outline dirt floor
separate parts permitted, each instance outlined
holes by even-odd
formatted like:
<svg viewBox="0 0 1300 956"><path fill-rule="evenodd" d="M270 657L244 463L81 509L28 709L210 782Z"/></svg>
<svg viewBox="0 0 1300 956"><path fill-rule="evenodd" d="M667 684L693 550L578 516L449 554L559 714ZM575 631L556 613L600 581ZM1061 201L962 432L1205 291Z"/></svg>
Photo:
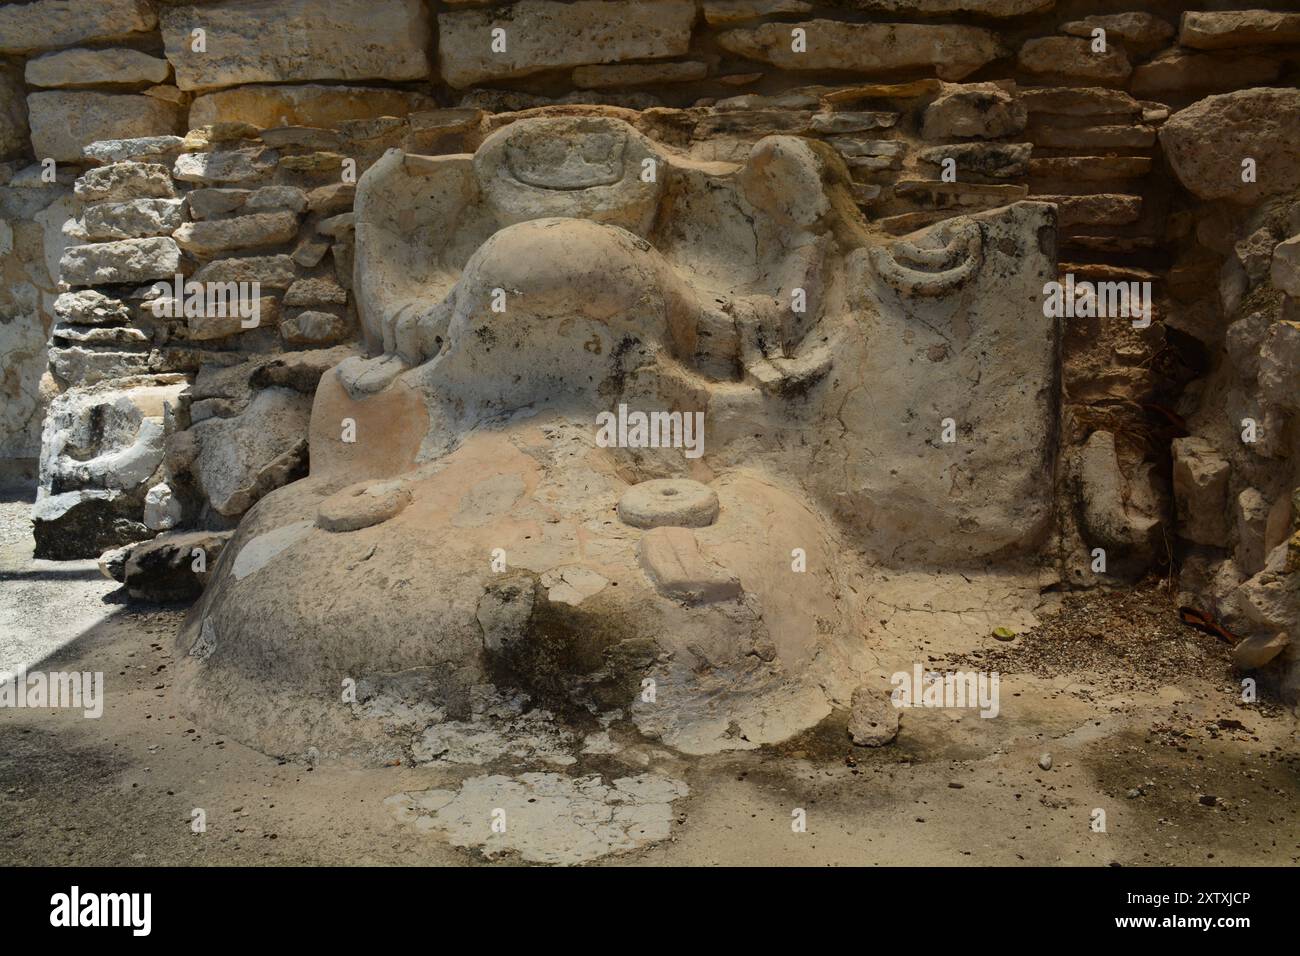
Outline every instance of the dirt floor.
<svg viewBox="0 0 1300 956"><path fill-rule="evenodd" d="M970 711L908 709L895 743L878 749L857 748L847 738L843 711L784 746L698 758L680 756L612 726L609 745L558 771L563 784L653 774L678 788L632 849L609 840L584 858L597 865L975 865L1296 864L1300 859L1300 759L1293 714L1267 702L1245 705L1224 644L1179 623L1164 583L1151 580L1135 591L1069 595L1036 627L1010 640L922 640L932 668L997 670L1001 675L1001 714L986 721ZM441 806L470 778L500 787L523 771L557 771L503 760L485 766L353 768L279 760L210 733L178 712L170 696L171 642L184 608L131 605L87 563L32 562L23 497L11 493L0 507L0 668L104 671L108 687L103 718L86 720L78 711L0 708L0 865L501 864L563 860L518 840L451 839L448 829L402 809L402 794L436 793ZM600 804L524 795L534 814L519 825L561 829ZM207 828L193 833L194 810L202 810ZM806 830L791 827L802 809Z"/></svg>

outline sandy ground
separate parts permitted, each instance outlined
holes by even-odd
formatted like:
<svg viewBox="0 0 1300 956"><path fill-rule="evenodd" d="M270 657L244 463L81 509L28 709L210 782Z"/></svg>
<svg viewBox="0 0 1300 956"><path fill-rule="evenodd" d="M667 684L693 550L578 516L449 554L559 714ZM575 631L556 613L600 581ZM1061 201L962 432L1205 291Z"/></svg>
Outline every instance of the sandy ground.
<svg viewBox="0 0 1300 956"><path fill-rule="evenodd" d="M511 839L489 832L454 845L450 829L397 807L403 793L433 791L444 804L469 779L514 787L527 770L560 774L563 783L594 776L605 783L645 773L686 786L632 842L644 845L593 851L594 865L976 865L1295 864L1300 861L1300 762L1294 715L1267 702L1244 705L1223 644L1178 624L1159 581L1134 592L1070 597L1042 626L1003 644L972 611L917 604L882 606L881 629L935 668L998 668L1002 675L1000 715L984 721L971 711L907 710L896 742L880 749L855 748L848 740L842 711L784 746L699 758L683 757L612 728L610 753L584 754L572 766L394 767L361 769L278 760L212 734L178 712L170 696L171 642L184 608L127 605L115 585L98 577L91 563L33 562L26 527L26 501L11 492L0 506L0 668L104 671L108 685L105 714L97 721L68 710L0 709L0 864L95 865L350 864L510 865L539 859L537 849L593 806L524 794ZM194 810L202 809L207 828L193 833ZM519 827L540 828L532 844L519 836ZM799 809L807 822L803 833L791 828Z"/></svg>

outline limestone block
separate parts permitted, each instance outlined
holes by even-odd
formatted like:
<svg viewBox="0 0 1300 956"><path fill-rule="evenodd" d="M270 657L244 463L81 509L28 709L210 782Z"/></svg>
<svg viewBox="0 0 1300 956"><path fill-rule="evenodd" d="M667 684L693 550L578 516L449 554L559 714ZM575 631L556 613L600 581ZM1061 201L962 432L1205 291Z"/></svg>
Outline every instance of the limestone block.
<svg viewBox="0 0 1300 956"><path fill-rule="evenodd" d="M36 558L52 560L72 560L96 557L111 548L150 537L152 533L140 520L139 509L130 497L119 491L86 489L38 497L32 509L34 552Z"/></svg>
<svg viewBox="0 0 1300 956"><path fill-rule="evenodd" d="M1173 440L1173 487L1180 535L1193 543L1222 547L1228 542L1227 498L1230 464L1207 439L1193 436Z"/></svg>
<svg viewBox="0 0 1300 956"><path fill-rule="evenodd" d="M29 4L5 4L0 7L0 54L28 53L41 50L56 49L89 41L99 42L132 38L152 30L157 24L156 7L148 0L38 0Z"/></svg>
<svg viewBox="0 0 1300 956"><path fill-rule="evenodd" d="M1007 90L995 83L980 83L961 86L945 86L944 91L926 107L923 124L923 136L927 139L968 138L973 137L992 139L1016 134L1024 130L1027 122L1026 108Z"/></svg>
<svg viewBox="0 0 1300 956"><path fill-rule="evenodd" d="M141 351L116 351L111 349L91 348L76 345L69 347L51 347L48 352L49 368L57 380L68 385L76 384L89 385L146 373L154 370L148 353Z"/></svg>
<svg viewBox="0 0 1300 956"><path fill-rule="evenodd" d="M1245 54L1217 55L1173 48L1136 67L1131 77L1130 88L1134 94L1141 96L1165 96L1176 93L1208 93L1269 84L1277 80L1281 72L1281 64L1277 58Z"/></svg>
<svg viewBox="0 0 1300 956"><path fill-rule="evenodd" d="M439 62L444 81L457 88L550 70L631 60L679 56L687 52L696 11L694 3L687 0L578 0L572 4L546 0L523 0L510 6L504 17L499 10L458 11L439 14ZM504 30L505 52L493 52L493 30Z"/></svg>
<svg viewBox="0 0 1300 956"><path fill-rule="evenodd" d="M184 222L184 200L179 198L141 198L119 202L99 203L85 209L82 221L88 240L112 240L169 235Z"/></svg>
<svg viewBox="0 0 1300 956"><path fill-rule="evenodd" d="M191 601L201 593L212 569L233 532L229 531L198 531L165 534L127 549L123 566L122 581L135 599L158 602L177 601ZM202 551L201 571L196 571L196 551Z"/></svg>
<svg viewBox="0 0 1300 956"><path fill-rule="evenodd" d="M231 187L193 188L186 196L189 210L192 217L197 220L204 220L221 217L241 209L253 193L252 189Z"/></svg>
<svg viewBox="0 0 1300 956"><path fill-rule="evenodd" d="M1265 556L1265 536L1270 507L1266 499L1257 489L1247 488L1240 492L1235 500L1234 519L1238 541L1234 552L1235 563L1246 575L1252 575L1262 569Z"/></svg>
<svg viewBox="0 0 1300 956"><path fill-rule="evenodd" d="M1092 195L1041 195L1034 197L1040 201L1051 202L1058 206L1058 222L1061 227L1082 226L1116 226L1136 222L1141 215L1142 197L1120 194L1099 193Z"/></svg>
<svg viewBox="0 0 1300 956"><path fill-rule="evenodd" d="M82 48L50 53L27 60L25 78L28 86L52 88L103 85L142 87L164 83L170 76L171 70L167 61L133 49L86 49Z"/></svg>
<svg viewBox="0 0 1300 956"><path fill-rule="evenodd" d="M1267 401L1286 409L1295 410L1300 409L1300 322L1281 320L1271 324L1264 338L1259 354L1258 384L1261 396Z"/></svg>
<svg viewBox="0 0 1300 956"><path fill-rule="evenodd" d="M1018 58L1019 66L1028 72L1044 76L1109 85L1122 85L1133 70L1122 46L1108 44L1105 53L1093 52L1090 40L1073 37L1043 37L1029 40L1021 47Z"/></svg>
<svg viewBox="0 0 1300 956"><path fill-rule="evenodd" d="M226 2L166 7L161 14L161 27L167 56L176 70L177 86L183 90L210 89L252 83L279 83L287 81L381 79L395 81L422 80L429 75L430 23L423 0L255 0L251 2ZM206 52L194 52L190 40L193 29L206 30Z"/></svg>
<svg viewBox="0 0 1300 956"><path fill-rule="evenodd" d="M30 93L27 98L33 152L38 159L51 158L61 162L81 162L83 145L96 141L173 134L183 131L183 110L174 104L150 96L82 91L46 91Z"/></svg>
<svg viewBox="0 0 1300 956"><path fill-rule="evenodd" d="M108 164L129 160L140 162L156 162L162 160L170 161L180 151L185 140L181 136L171 135L140 137L118 140L105 140L87 144L83 149L83 155L92 162Z"/></svg>
<svg viewBox="0 0 1300 956"><path fill-rule="evenodd" d="M1243 583L1238 592L1242 609L1256 631L1292 633L1300 623L1300 589L1296 577L1297 572L1291 553L1299 542L1293 540L1290 544L1284 543L1269 552L1263 569Z"/></svg>
<svg viewBox="0 0 1300 956"><path fill-rule="evenodd" d="M1281 632L1270 636L1254 635L1248 636L1234 647L1232 656L1234 665L1243 670L1257 669L1269 663L1291 644L1288 633Z"/></svg>
<svg viewBox="0 0 1300 956"><path fill-rule="evenodd" d="M145 198L173 198L177 194L167 167L158 164L124 161L89 170L74 184L74 192L77 199L84 203L120 202Z"/></svg>
<svg viewBox="0 0 1300 956"><path fill-rule="evenodd" d="M995 33L980 28L952 25L852 23L828 20L816 20L797 23L772 23L727 31L717 36L718 43L730 52L789 70L841 70L872 74L932 67L941 79L958 80L999 57L1002 51ZM791 31L795 27L806 31L807 51L799 54L791 49Z"/></svg>
<svg viewBox="0 0 1300 956"><path fill-rule="evenodd" d="M1167 21L1148 13L1140 12L1129 12L1116 14L1087 16L1080 20L1067 22L1060 27L1061 31L1069 35L1091 39L1094 31L1099 28L1105 31L1108 44L1119 40L1127 49L1137 52L1148 52L1163 46L1175 33L1174 27Z"/></svg>
<svg viewBox="0 0 1300 956"><path fill-rule="evenodd" d="M305 310L280 324L281 334L285 342L292 345L329 346L345 340L351 331L349 323L343 318L332 313L316 310Z"/></svg>
<svg viewBox="0 0 1300 956"><path fill-rule="evenodd" d="M160 482L151 487L146 493L144 501L143 522L150 530L157 531L170 530L180 523L183 516L183 510L180 502L166 482Z"/></svg>
<svg viewBox="0 0 1300 956"><path fill-rule="evenodd" d="M1300 124L1294 121L1300 113L1300 90L1261 88L1210 96L1172 115L1160 130L1160 139L1173 170L1186 189L1202 199L1226 199L1237 204L1252 204L1266 196L1300 188ZM1257 164L1256 182L1242 182L1242 160L1253 157Z"/></svg>
<svg viewBox="0 0 1300 956"><path fill-rule="evenodd" d="M1270 277L1273 285L1294 298L1300 298L1300 234L1276 245L1271 252Z"/></svg>
<svg viewBox="0 0 1300 956"><path fill-rule="evenodd" d="M334 306L347 304L347 292L332 277L324 276L320 277L298 279L287 291L284 298L284 304L289 307L318 306Z"/></svg>
<svg viewBox="0 0 1300 956"><path fill-rule="evenodd" d="M575 69L572 77L574 85L583 89L604 89L661 83L687 82L702 79L708 75L708 64L698 61L681 61L661 64L623 64L582 66Z"/></svg>
<svg viewBox="0 0 1300 956"><path fill-rule="evenodd" d="M1300 43L1300 13L1287 13L1264 10L1213 12L1188 11L1183 14L1179 35L1179 46L1208 50L1252 46Z"/></svg>
<svg viewBox="0 0 1300 956"><path fill-rule="evenodd" d="M900 113L883 111L837 111L815 114L811 120L811 127L815 132L827 134L839 134L889 128L894 126L900 117Z"/></svg>
<svg viewBox="0 0 1300 956"><path fill-rule="evenodd" d="M131 320L131 307L121 300L111 298L93 289L80 289L67 293L63 293L55 301L55 313L61 320L74 325L124 325Z"/></svg>
<svg viewBox="0 0 1300 956"><path fill-rule="evenodd" d="M1028 174L1032 145L1027 143L1004 144L996 143L963 143L944 146L937 146L918 152L918 158L924 162L941 167L945 159L953 159L956 163L959 176L969 173L992 178L1019 178Z"/></svg>
<svg viewBox="0 0 1300 956"><path fill-rule="evenodd" d="M297 270L293 261L288 255L278 254L269 256L248 256L213 260L201 266L192 277L194 281L203 283L234 282L250 283L256 282L263 287L275 289L287 289L297 277Z"/></svg>
<svg viewBox="0 0 1300 956"><path fill-rule="evenodd" d="M812 4L799 0L704 0L703 11L706 22L713 26L724 25L772 16L807 14L813 10Z"/></svg>
<svg viewBox="0 0 1300 956"><path fill-rule="evenodd" d="M1017 99L1030 114L1040 113L1071 116L1118 115L1136 119L1143 115L1142 104L1124 91L1097 87L1056 88L1050 87L1021 88L1016 95Z"/></svg>
<svg viewBox="0 0 1300 956"><path fill-rule="evenodd" d="M34 458L39 449L41 420L45 401L39 384L47 362L46 343L47 335L40 311L33 309L0 312L0 355L4 355L4 373L0 383L0 457Z"/></svg>
<svg viewBox="0 0 1300 956"><path fill-rule="evenodd" d="M220 339L246 332L253 328L272 327L278 322L279 302L273 296L260 296L255 299L242 299L226 310L224 314L186 315L186 326L189 339L196 341Z"/></svg>
<svg viewBox="0 0 1300 956"><path fill-rule="evenodd" d="M172 174L177 179L185 182L228 185L260 180L270 175L274 168L279 155L275 151L260 147L180 154L173 164Z"/></svg>
<svg viewBox="0 0 1300 956"><path fill-rule="evenodd" d="M436 102L424 94L392 89L306 84L299 86L254 85L237 87L196 96L190 107L189 122L193 128L224 122L242 121L264 128L290 125L333 128L346 121L381 116L405 116L410 112L435 108Z"/></svg>
<svg viewBox="0 0 1300 956"><path fill-rule="evenodd" d="M301 467L312 400L297 392L283 388L268 388L257 393L246 409L236 417L205 420L193 426L199 447L194 472L211 506L221 514L233 517L243 513L264 494L284 483Z"/></svg>
<svg viewBox="0 0 1300 956"><path fill-rule="evenodd" d="M860 526L872 528L874 546L886 548L896 560L961 561L1007 548L1032 549L1047 531L1052 509L1052 482L1042 480L1055 453L1053 400L1060 326L1043 320L1040 298L1044 283L1055 276L1054 207L1038 202L1019 202L1006 208L947 220L850 261L849 287L862 289L859 307L879 324L871 346L837 351L835 364L852 364L870 388L843 387L843 405L836 414L852 441L842 443L808 478L823 499ZM886 470L869 465L883 456L892 462ZM951 423L950 441L944 440L945 421ZM912 383L919 377L926 385L918 392ZM1017 309L1005 308L1012 301L1024 303Z"/></svg>
<svg viewBox="0 0 1300 956"><path fill-rule="evenodd" d="M155 280L172 278L180 269L180 250L176 242L170 237L125 240L69 247L64 253L60 266L61 277L69 284L83 286L120 283L144 283Z"/></svg>
<svg viewBox="0 0 1300 956"><path fill-rule="evenodd" d="M307 210L309 200L306 192L298 187L280 185L272 185L259 188L251 193L244 204L244 209L248 211L285 210L298 214Z"/></svg>
<svg viewBox="0 0 1300 956"><path fill-rule="evenodd" d="M1130 488L1120 468L1113 433L1099 430L1092 434L1078 454L1076 466L1080 484L1081 523L1086 541L1118 554L1135 553L1145 559L1151 556L1156 545L1161 526L1158 512L1153 509L1145 511L1138 506L1131 506L1130 501L1138 497Z"/></svg>
<svg viewBox="0 0 1300 956"><path fill-rule="evenodd" d="M233 218L184 223L174 233L175 242L188 253L206 258L241 249L252 249L286 243L296 236L298 229L298 216L290 210L239 216Z"/></svg>

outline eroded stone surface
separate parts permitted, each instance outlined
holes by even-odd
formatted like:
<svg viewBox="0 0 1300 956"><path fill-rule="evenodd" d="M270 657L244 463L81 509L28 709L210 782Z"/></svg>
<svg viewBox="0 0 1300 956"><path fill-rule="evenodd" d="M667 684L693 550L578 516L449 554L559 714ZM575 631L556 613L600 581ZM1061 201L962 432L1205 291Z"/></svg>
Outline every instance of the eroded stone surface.
<svg viewBox="0 0 1300 956"><path fill-rule="evenodd" d="M598 775L572 778L557 774L532 772L513 778L498 774L468 778L458 790L430 790L401 793L384 801L399 818L423 831L440 830L453 845L477 849L490 858L504 853L516 853L527 862L571 865L593 861L609 854L625 852L666 839L670 836L674 801L690 794L686 784L651 772L606 781Z"/></svg>

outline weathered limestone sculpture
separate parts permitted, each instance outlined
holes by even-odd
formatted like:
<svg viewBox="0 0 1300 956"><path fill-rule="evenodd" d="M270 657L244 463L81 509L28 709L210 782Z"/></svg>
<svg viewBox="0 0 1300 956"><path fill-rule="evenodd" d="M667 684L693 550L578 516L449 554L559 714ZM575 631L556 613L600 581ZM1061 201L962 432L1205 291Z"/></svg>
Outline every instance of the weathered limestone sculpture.
<svg viewBox="0 0 1300 956"><path fill-rule="evenodd" d="M356 201L355 291L372 358L349 358L321 379L311 416L311 476L265 495L243 519L184 629L178 690L206 723L267 750L436 754L422 730L485 711L485 693L523 691L556 710L632 720L642 733L690 753L785 740L845 703L873 662L863 635L863 569L876 564L974 565L1032 555L1050 526L1055 447L1058 329L1036 303L1055 266L1053 206L1029 202L947 222L901 241L873 233L852 202L839 156L813 140L773 135L756 143L744 164L702 162L658 144L618 117L574 114L519 118L491 134L473 154L424 157L391 150L361 178ZM625 416L621 448L596 440L601 413ZM702 456L686 456L680 439L703 412Z"/></svg>

